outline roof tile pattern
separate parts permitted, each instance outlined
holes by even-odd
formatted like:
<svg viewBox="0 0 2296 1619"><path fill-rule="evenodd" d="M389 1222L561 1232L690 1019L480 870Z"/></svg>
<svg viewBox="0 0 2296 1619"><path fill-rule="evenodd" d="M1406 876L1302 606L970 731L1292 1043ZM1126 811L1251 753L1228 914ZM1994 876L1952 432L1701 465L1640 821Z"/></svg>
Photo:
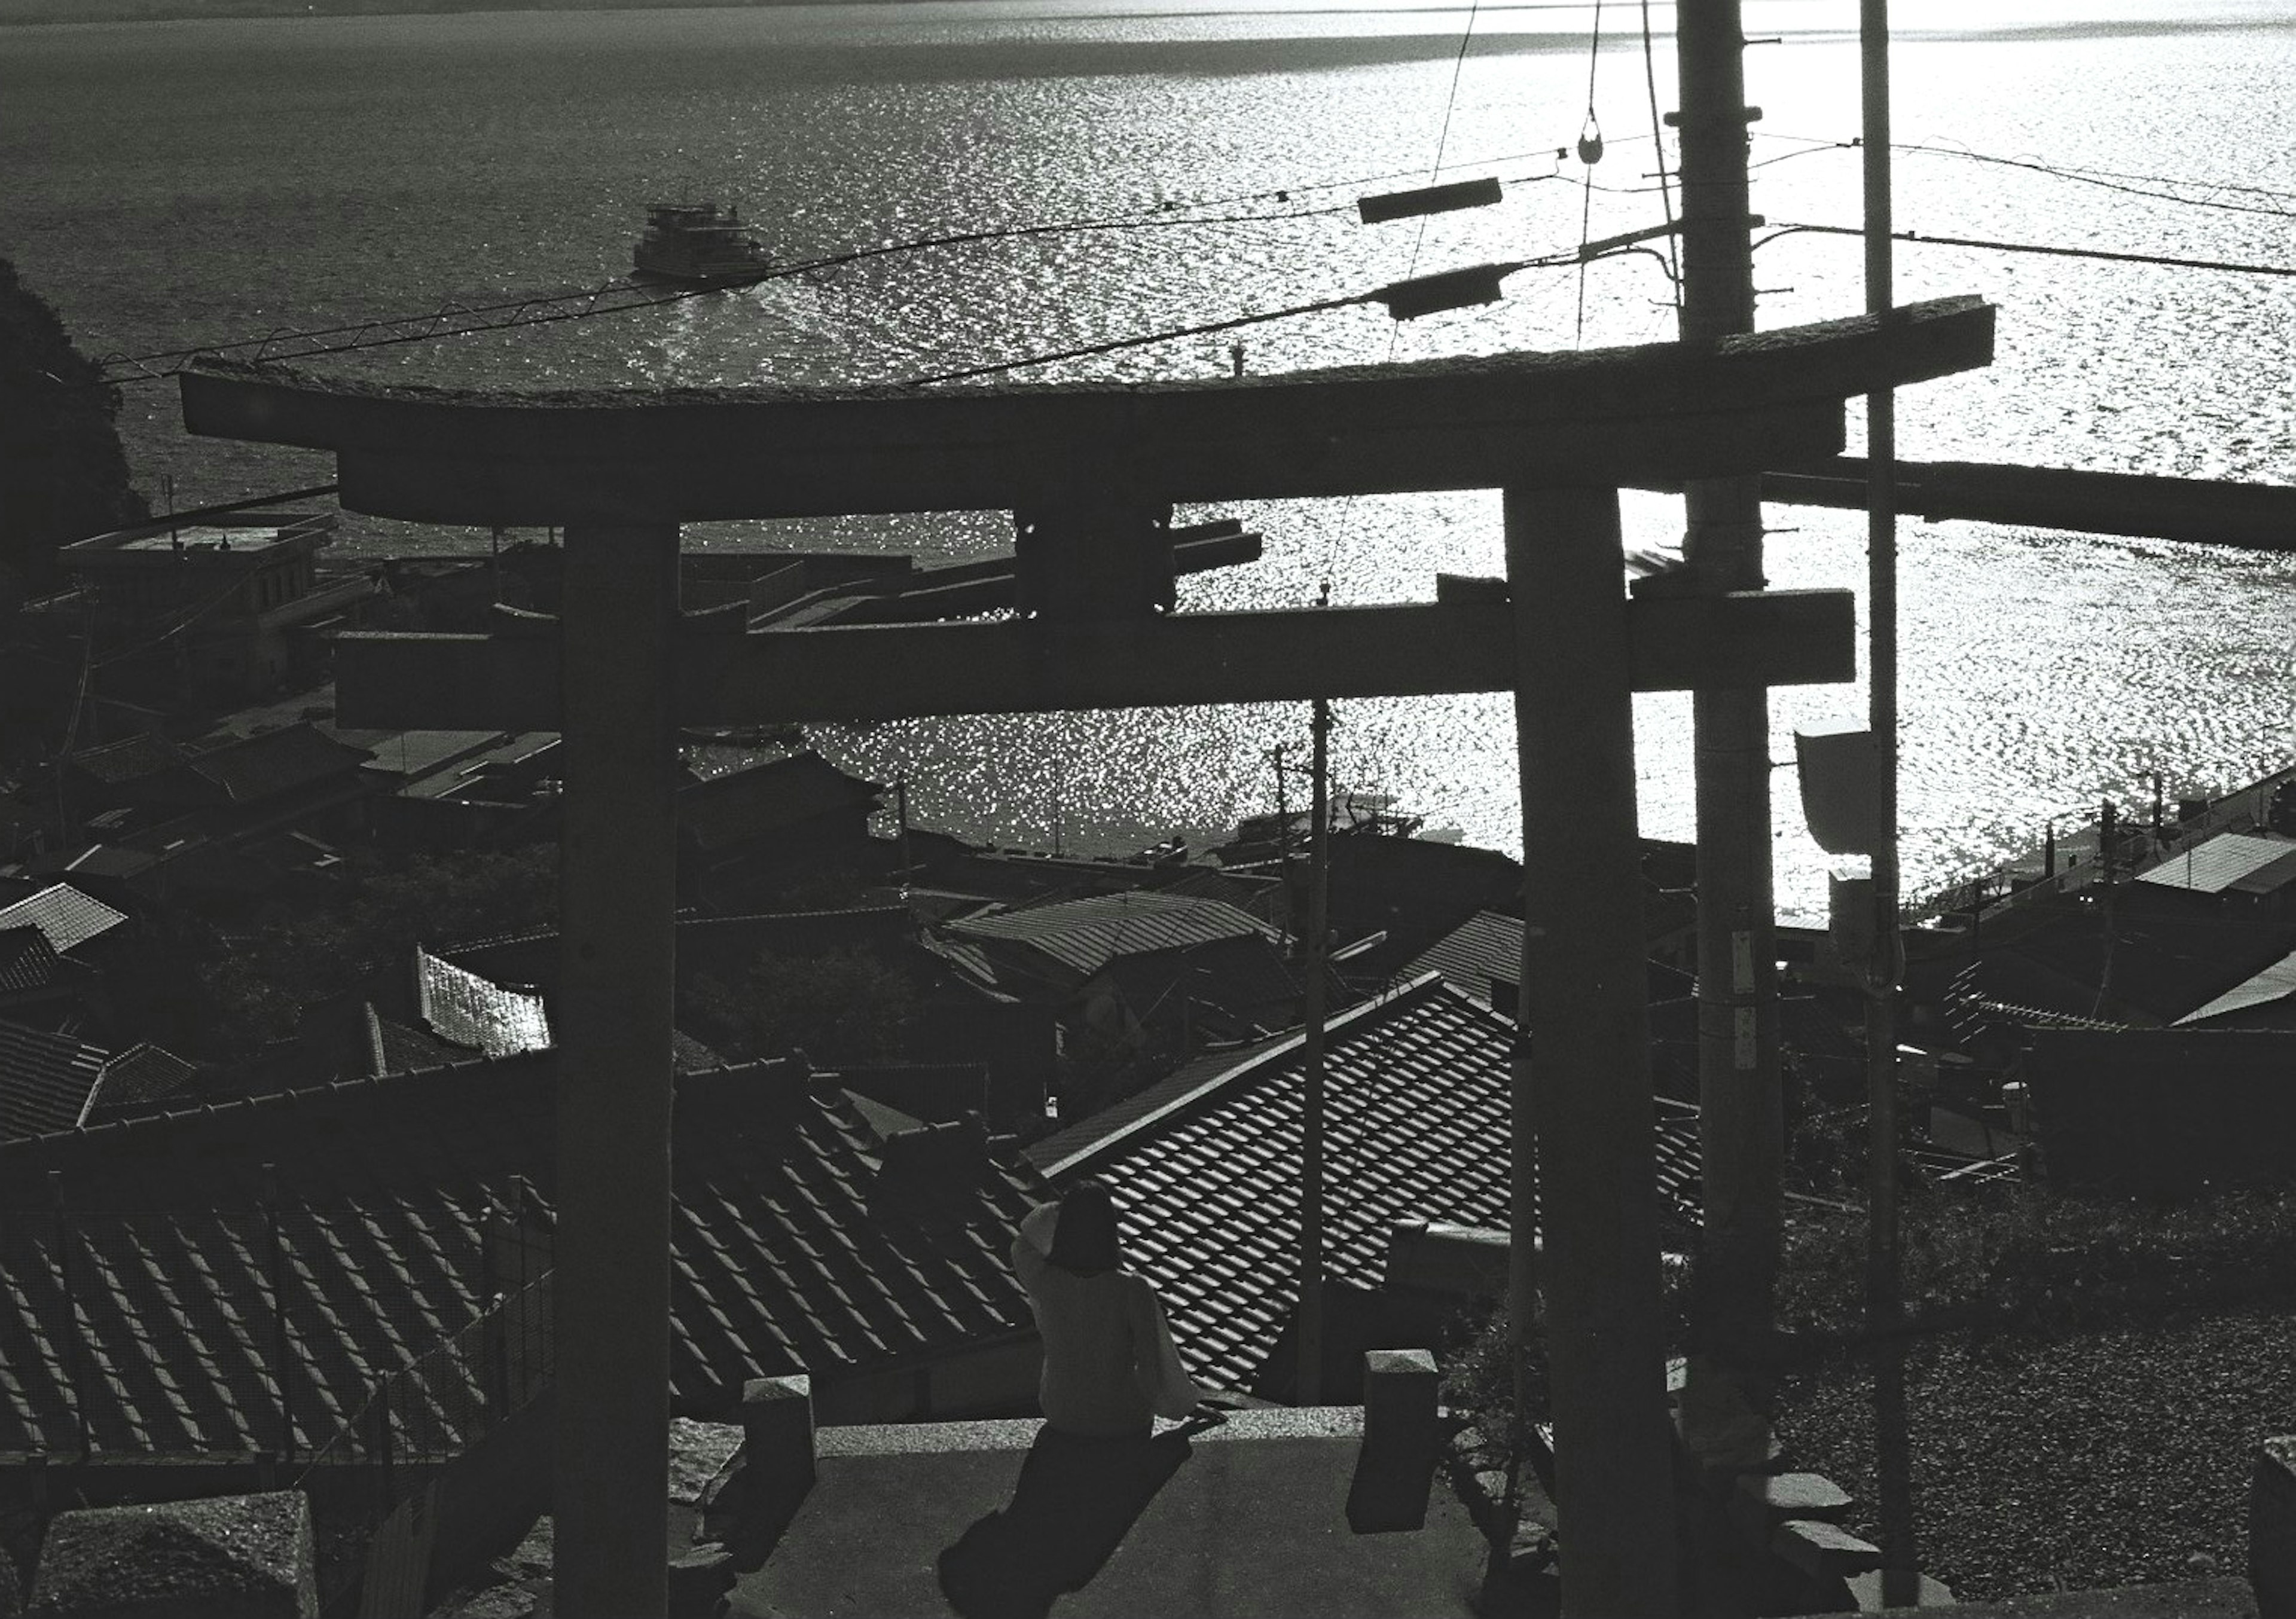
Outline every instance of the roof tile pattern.
<svg viewBox="0 0 2296 1619"><path fill-rule="evenodd" d="M1446 981L1480 1002L1488 1005L1494 983L1520 984L1524 927L1521 919L1482 910L1428 947L1404 971L1412 977L1431 969L1441 972Z"/></svg>
<svg viewBox="0 0 2296 1619"><path fill-rule="evenodd" d="M488 1288L486 1223L534 1186L545 1218L552 1166L552 1065L547 1056L521 1056L148 1116L0 1149L0 1452L77 1447L80 1412L99 1453L209 1454L272 1447L288 1422L300 1450L325 1442L365 1399L373 1383L474 1317ZM681 1078L675 1119L672 1395L686 1410L704 1407L747 1378L804 1370L820 1377L873 1371L1029 1329L1029 1308L1006 1257L1013 1228L1045 1185L1027 1166L977 1153L931 1187L890 1187L882 1173L887 1144L837 1089L783 1064L752 1064ZM470 1391L432 1390L439 1424L472 1402ZM68 1206L61 1219L47 1206L46 1170L60 1171Z"/></svg>
<svg viewBox="0 0 2296 1619"><path fill-rule="evenodd" d="M979 915L947 924L949 932L971 941L1006 941L1032 947L1079 977L1089 977L1119 955L1193 945L1254 934L1274 938L1275 931L1266 922L1223 901L1191 895L1137 890Z"/></svg>
<svg viewBox="0 0 2296 1619"><path fill-rule="evenodd" d="M354 772L373 756L372 750L339 741L306 723L230 742L189 759L189 770L219 789L225 800L237 805L256 803Z"/></svg>
<svg viewBox="0 0 2296 1619"><path fill-rule="evenodd" d="M160 1047L147 1041L108 1059L88 1103L87 1117L92 1120L148 1104L182 1090L197 1077L196 1067Z"/></svg>
<svg viewBox="0 0 2296 1619"><path fill-rule="evenodd" d="M38 928L56 953L63 954L127 920L126 915L67 883L56 883L0 910L0 932L29 925Z"/></svg>
<svg viewBox="0 0 2296 1619"><path fill-rule="evenodd" d="M55 979L62 969L61 959L41 929L29 923L0 931L0 993L22 993L45 988Z"/></svg>
<svg viewBox="0 0 2296 1619"><path fill-rule="evenodd" d="M105 1053L70 1038L0 1022L0 1142L76 1128L102 1075Z"/></svg>
<svg viewBox="0 0 2296 1619"><path fill-rule="evenodd" d="M1300 1043L1295 1034L1208 1078L1201 1062L1145 1092L1105 1125L1096 1118L1037 1145L1029 1155L1060 1182L1087 1173L1105 1176L1116 1190L1128 1263L1155 1282L1191 1366L1213 1383L1248 1387L1296 1308L1297 1192L1303 1112ZM1406 1216L1504 1229L1508 1223L1511 1024L1429 975L1395 994L1332 1019L1326 1057L1326 1238L1331 1276L1360 1288L1382 1284L1389 1225ZM1694 1224L1698 1190L1696 1110L1661 1102L1656 1186L1663 1213Z"/></svg>

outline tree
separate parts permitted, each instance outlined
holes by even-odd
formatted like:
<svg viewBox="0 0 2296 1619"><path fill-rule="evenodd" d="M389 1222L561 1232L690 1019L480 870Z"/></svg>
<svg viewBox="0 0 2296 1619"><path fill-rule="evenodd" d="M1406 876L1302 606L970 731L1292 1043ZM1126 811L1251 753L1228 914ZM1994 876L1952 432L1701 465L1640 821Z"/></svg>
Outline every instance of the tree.
<svg viewBox="0 0 2296 1619"><path fill-rule="evenodd" d="M0 258L0 594L6 593L6 576L12 575L19 589L40 592L60 582L55 551L63 544L148 518L149 505L129 486L129 469L114 425L120 402L116 389L101 382L99 368L78 353L58 315L38 294L22 284L12 262Z"/></svg>
<svg viewBox="0 0 2296 1619"><path fill-rule="evenodd" d="M752 958L737 985L700 973L680 996L680 1021L729 1055L774 1057L799 1049L824 1063L885 1061L899 1058L917 1013L917 993L906 975L865 947L833 949L817 955L790 955L762 950Z"/></svg>

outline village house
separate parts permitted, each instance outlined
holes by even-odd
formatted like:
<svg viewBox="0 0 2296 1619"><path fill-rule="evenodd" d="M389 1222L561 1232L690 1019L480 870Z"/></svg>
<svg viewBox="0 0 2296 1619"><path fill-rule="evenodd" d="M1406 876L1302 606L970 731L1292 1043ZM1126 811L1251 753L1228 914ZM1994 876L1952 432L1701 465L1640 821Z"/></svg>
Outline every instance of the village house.
<svg viewBox="0 0 2296 1619"><path fill-rule="evenodd" d="M291 1461L324 1447L377 1380L471 1320L504 1283L488 1222L515 1216L532 1281L548 1268L553 1057L531 1052L171 1110L0 1143L0 1460L13 1467L35 1451L72 1460L75 1485L100 1498L106 1472L168 1462L237 1467L257 1453ZM788 1062L730 1066L680 1080L676 1140L672 1400L686 1414L727 1410L749 1379L802 1370L811 1375L824 1421L890 1420L1026 1410L1037 1378L1033 1324L1006 1255L1014 1226L1044 1184L1027 1164L997 1155L976 1124L881 1133L832 1075ZM434 1391L446 1408L472 1391Z"/></svg>
<svg viewBox="0 0 2296 1619"><path fill-rule="evenodd" d="M1304 1040L1296 1030L1238 1051L1210 1054L1103 1111L1029 1145L1026 1154L1056 1188L1091 1174L1114 1188L1128 1263L1154 1282L1198 1379L1282 1401L1295 1386ZM1389 1288L1388 1255L1397 1228L1415 1221L1506 1230L1508 1223L1510 1075L1516 1026L1430 973L1332 1017L1326 1024L1325 1175L1326 1313L1323 1397L1344 1402L1357 1398L1365 1350L1437 1343L1459 1301L1430 1302L1417 1280L1403 1293ZM1686 1245L1699 1209L1696 1109L1658 1102L1659 1182L1652 1190L1678 1245Z"/></svg>
<svg viewBox="0 0 2296 1619"><path fill-rule="evenodd" d="M173 708L190 698L209 703L254 699L316 672L323 664L326 634L353 624L377 586L364 572L322 579L315 566L316 552L332 542L336 519L332 511L241 511L179 521L164 519L82 540L62 548L58 562L93 596L96 633L111 650L106 686Z"/></svg>

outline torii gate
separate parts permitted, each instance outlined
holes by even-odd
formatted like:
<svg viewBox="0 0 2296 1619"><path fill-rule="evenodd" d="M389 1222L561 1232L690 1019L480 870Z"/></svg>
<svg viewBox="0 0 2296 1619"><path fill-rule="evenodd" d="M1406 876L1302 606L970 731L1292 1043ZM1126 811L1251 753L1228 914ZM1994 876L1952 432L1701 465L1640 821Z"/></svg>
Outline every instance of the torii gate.
<svg viewBox="0 0 2296 1619"><path fill-rule="evenodd" d="M1521 781L1526 907L1522 1018L1538 1038L1513 1080L1513 1301L1530 1297L1529 1194L1543 1170L1545 1296L1566 1612L1623 1619L1673 1615L1676 1564L1642 938L1631 692L1846 681L1855 674L1853 599L1844 591L1631 598L1624 593L1616 490L1816 463L1842 448L1845 399L1988 364L1993 310L1970 297L1693 347L1464 359L1201 382L803 392L766 389L517 396L371 388L211 361L183 374L191 432L333 450L346 508L408 520L566 529L561 626L490 635L347 635L337 651L339 716L355 725L559 730L563 736L562 972L558 1019L556 1611L566 1617L660 1614L665 1603L676 726L1498 691L1514 692ZM1014 511L1026 620L738 633L678 619L676 554L682 521L980 510ZM1507 599L1227 614L1170 614L1170 503L1495 487L1504 491Z"/></svg>

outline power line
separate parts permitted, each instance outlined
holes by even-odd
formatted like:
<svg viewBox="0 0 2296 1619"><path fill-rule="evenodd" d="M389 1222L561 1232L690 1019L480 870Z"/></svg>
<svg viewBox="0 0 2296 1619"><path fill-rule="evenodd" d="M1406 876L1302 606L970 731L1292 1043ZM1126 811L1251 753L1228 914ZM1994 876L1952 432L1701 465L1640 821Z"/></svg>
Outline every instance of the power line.
<svg viewBox="0 0 2296 1619"><path fill-rule="evenodd" d="M1663 211L1669 228L1667 258L1670 280L1675 289L1675 303L1678 319L1681 305L1681 283L1669 183L1655 79L1652 32L1650 17L1650 0L1641 0L1642 39L1647 94L1652 120L1652 132Z"/></svg>
<svg viewBox="0 0 2296 1619"><path fill-rule="evenodd" d="M92 386L167 379L196 357L255 349L257 360L305 358L626 313L762 283L810 275L895 254L1048 234L1195 227L1227 224L1265 224L1329 217L1345 210L1337 206L1286 212L1167 218L1142 216L988 228L882 244L781 266L737 281L665 290L619 280L567 292L529 295L486 305L447 304L424 315L375 318L321 328L277 330L266 336L129 356L105 356L97 362L102 373Z"/></svg>
<svg viewBox="0 0 2296 1619"><path fill-rule="evenodd" d="M1245 326L1394 299L1406 289L1479 279L1493 281L1521 269L1569 267L1649 249L1625 247L1585 258L1574 251L1489 265L1395 283L1365 292L1200 324L1169 329L1014 359L909 379L904 386L919 387L1000 373L1031 366L1115 352L1128 348L1238 329ZM1433 313L1454 305L1422 305L1409 314Z"/></svg>
<svg viewBox="0 0 2296 1619"><path fill-rule="evenodd" d="M2296 192L2236 182L2193 179L2051 163L2033 155L2009 157L1977 151L1964 146L1932 143L1891 143L1892 151L1957 159L1990 166L2014 168L2128 194L2193 207L2272 217L2296 217L2296 207L2267 207L2221 200L2213 196L2192 196L2151 188L2162 187L2275 199L2284 204L2296 204ZM1751 166L1757 169L1823 151L1857 150L1863 145L1858 137L1835 141L1759 131L1759 138L1806 143L1806 149L1766 159Z"/></svg>
<svg viewBox="0 0 2296 1619"><path fill-rule="evenodd" d="M1041 354L1021 358L908 379L906 386L919 387L995 374L1030 366L1105 354L1160 342L1233 330L1257 323L1363 305L1373 301L1378 294L1368 292L1300 305L1277 310Z"/></svg>
<svg viewBox="0 0 2296 1619"><path fill-rule="evenodd" d="M2133 195L2225 211L2284 218L2296 217L2296 208L2258 206L2185 195L2148 188L2166 185L2296 200L2296 193L2258 186L2141 175L2050 164L2035 158L2013 158L1987 154L1956 146L1924 143L1893 143L1892 150L1957 158L1983 164L2021 169Z"/></svg>
<svg viewBox="0 0 2296 1619"><path fill-rule="evenodd" d="M1891 233L1891 239L1923 245L1938 245L1998 251L2274 276L2296 276L2296 266L2230 261L1947 236L1907 231ZM1806 233L1864 237L1863 228L1808 224L1789 224L1764 237L1755 247L1764 246L1786 235Z"/></svg>

